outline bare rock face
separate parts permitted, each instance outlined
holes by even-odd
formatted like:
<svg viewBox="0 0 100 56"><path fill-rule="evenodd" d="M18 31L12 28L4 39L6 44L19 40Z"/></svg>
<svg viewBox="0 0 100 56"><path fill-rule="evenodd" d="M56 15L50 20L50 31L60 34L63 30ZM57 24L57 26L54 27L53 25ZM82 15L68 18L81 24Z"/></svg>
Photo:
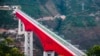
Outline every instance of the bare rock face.
<svg viewBox="0 0 100 56"><path fill-rule="evenodd" d="M65 36L65 39L71 39L74 44L78 44L83 48L87 49L92 46L96 44L100 44L100 37L99 39L100 35L100 0L10 0L12 1L4 0L4 1L2 0L2 4L1 2L0 5L19 5L21 6L23 11L29 15L35 18L41 18L45 17L44 21L41 22L50 27L49 28L51 27L54 31L56 31L60 34ZM5 28L13 27L17 26L17 22L13 21L13 19L10 19L14 17L8 12L7 14L6 11L0 11L0 16L1 14L0 19L1 19L0 22L0 27ZM58 19L48 20L49 15L51 17L55 17L57 15L64 15L67 17L63 20ZM39 47L41 45L35 45ZM39 48L37 49L41 49L43 48ZM15 25L12 25L13 24Z"/></svg>

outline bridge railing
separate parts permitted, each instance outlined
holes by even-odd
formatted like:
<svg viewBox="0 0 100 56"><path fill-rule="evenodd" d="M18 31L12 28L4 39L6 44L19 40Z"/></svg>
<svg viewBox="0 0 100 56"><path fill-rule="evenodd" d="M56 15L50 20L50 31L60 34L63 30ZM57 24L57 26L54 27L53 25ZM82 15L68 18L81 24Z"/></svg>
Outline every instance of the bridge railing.
<svg viewBox="0 0 100 56"><path fill-rule="evenodd" d="M28 19L27 20L31 21L31 23L33 23L34 25L34 23L43 30L45 31L55 39L60 43L70 50L74 53L77 55L75 56L86 56L86 54L77 48L73 45L68 42L66 41L68 40L65 40L53 32L51 31L47 28L38 22L34 19L30 17L21 11L19 9L18 12L19 12L24 16Z"/></svg>
<svg viewBox="0 0 100 56"><path fill-rule="evenodd" d="M66 42L68 41L64 39L53 32L48 29L44 26L40 24L37 25L39 26L49 34L53 36L56 40L60 42L69 49L73 52L79 56L84 54L84 53L75 47L73 46L75 45L73 45L68 42Z"/></svg>

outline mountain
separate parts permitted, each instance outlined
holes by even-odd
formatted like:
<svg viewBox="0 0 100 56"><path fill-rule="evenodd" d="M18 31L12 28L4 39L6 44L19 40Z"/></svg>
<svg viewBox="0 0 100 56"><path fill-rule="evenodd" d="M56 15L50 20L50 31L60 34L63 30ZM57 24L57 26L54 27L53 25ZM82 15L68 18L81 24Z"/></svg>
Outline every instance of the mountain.
<svg viewBox="0 0 100 56"><path fill-rule="evenodd" d="M100 0L8 0L10 1L6 0L1 0L0 6L1 5L19 5L21 6L21 10L22 10L26 13L32 17L35 17L33 18L37 19L45 17L54 17L58 15L58 16L61 15L65 15L66 17L66 19L62 20L61 18L57 18L52 20L44 20L39 22L41 22L45 25L49 26L48 27L48 28L52 28L55 31L59 33L57 34L64 35L65 40L70 39L72 42L71 43L80 45L80 48L85 49L87 49L94 45L100 45L100 37L99 39L100 35ZM0 26L1 28L3 24L4 26L8 24L9 24L8 27L9 28L11 23L10 23L11 22L17 25L17 21L16 23L13 22L17 20L14 20L14 21L11 19L12 17L10 13L11 12L4 12L6 13L5 16L1 10L0 12L1 14L0 19L3 21L0 21ZM10 21L9 23L8 20L9 19ZM4 22L8 22L7 24ZM12 26L15 27L17 26Z"/></svg>

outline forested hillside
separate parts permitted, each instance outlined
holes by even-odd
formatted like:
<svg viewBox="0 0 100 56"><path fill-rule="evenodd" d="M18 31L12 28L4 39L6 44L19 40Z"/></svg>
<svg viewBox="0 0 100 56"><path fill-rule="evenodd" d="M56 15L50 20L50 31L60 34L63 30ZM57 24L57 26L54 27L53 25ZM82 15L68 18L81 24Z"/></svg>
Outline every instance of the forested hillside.
<svg viewBox="0 0 100 56"><path fill-rule="evenodd" d="M83 48L87 49L96 44L99 44L100 46L100 37L99 39L100 35L100 0L8 0L10 1L6 0L0 0L0 5L19 5L21 6L21 10L22 10L28 14L32 17L36 18L34 19L41 18L47 16L53 16L51 17L58 15L58 14L61 15L65 15L67 19L63 20L59 18L59 19L50 20L42 21L43 24L48 26L49 28L53 28L54 32L55 31L59 33L57 34L64 35L64 38L69 39L71 39L73 44L79 44L81 48ZM15 23L17 26L17 21L16 24L12 18L14 16L11 16L11 12L4 11L0 11L0 27L6 26L9 25L8 28L11 26L10 24L14 25ZM16 27L15 25L14 27ZM10 23L11 22L13 23Z"/></svg>

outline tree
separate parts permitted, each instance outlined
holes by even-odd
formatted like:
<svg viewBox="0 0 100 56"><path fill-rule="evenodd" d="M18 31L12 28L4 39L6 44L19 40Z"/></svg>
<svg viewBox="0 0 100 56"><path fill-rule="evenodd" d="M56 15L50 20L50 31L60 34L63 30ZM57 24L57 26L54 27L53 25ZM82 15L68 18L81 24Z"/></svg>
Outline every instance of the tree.
<svg viewBox="0 0 100 56"><path fill-rule="evenodd" d="M14 56L23 56L25 55L21 54L19 50L17 50L19 49L15 47L10 50L11 51L11 55Z"/></svg>
<svg viewBox="0 0 100 56"><path fill-rule="evenodd" d="M62 15L66 15L67 13L66 1L67 0L60 0L60 3L58 4L56 4L58 9L59 9L59 11Z"/></svg>
<svg viewBox="0 0 100 56"><path fill-rule="evenodd" d="M100 56L100 45L96 45L94 46L90 49L88 50L87 55L90 56Z"/></svg>
<svg viewBox="0 0 100 56"><path fill-rule="evenodd" d="M17 47L13 46L11 46L13 42L13 40L12 39L8 37L9 38L7 38L2 41L0 41L0 56L24 56L23 53L21 53L19 49Z"/></svg>
<svg viewBox="0 0 100 56"><path fill-rule="evenodd" d="M11 45L14 41L9 37L4 40L6 44L10 45L10 43Z"/></svg>
<svg viewBox="0 0 100 56"><path fill-rule="evenodd" d="M57 25L55 29L55 30L59 32L60 31L62 26L62 22L63 22L61 18L56 18Z"/></svg>

